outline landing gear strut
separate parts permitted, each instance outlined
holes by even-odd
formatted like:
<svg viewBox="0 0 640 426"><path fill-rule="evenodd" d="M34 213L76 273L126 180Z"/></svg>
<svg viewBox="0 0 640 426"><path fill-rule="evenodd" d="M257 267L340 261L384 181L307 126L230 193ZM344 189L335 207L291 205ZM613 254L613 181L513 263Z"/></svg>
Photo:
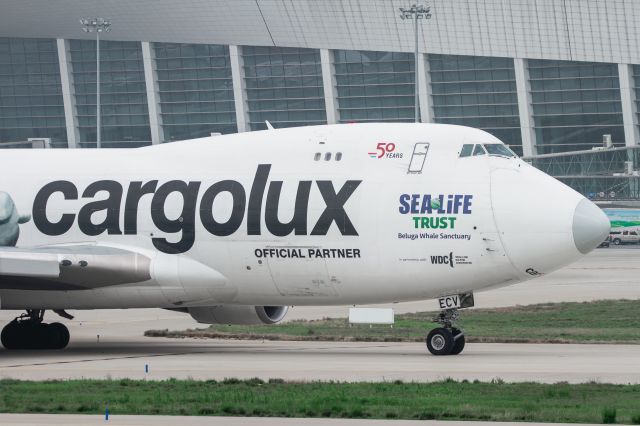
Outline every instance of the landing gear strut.
<svg viewBox="0 0 640 426"><path fill-rule="evenodd" d="M433 321L443 326L431 330L426 339L426 344L429 351L434 355L457 355L461 353L465 346L465 337L463 331L453 326L460 316L457 308L442 310L438 316L434 317Z"/></svg>
<svg viewBox="0 0 640 426"><path fill-rule="evenodd" d="M60 323L55 323L49 324L43 323L44 314L45 310L36 310L28 309L26 313L15 319L5 326L2 331L0 337L3 346L8 350L19 349L63 349L68 345L70 337L69 331L66 326Z"/></svg>

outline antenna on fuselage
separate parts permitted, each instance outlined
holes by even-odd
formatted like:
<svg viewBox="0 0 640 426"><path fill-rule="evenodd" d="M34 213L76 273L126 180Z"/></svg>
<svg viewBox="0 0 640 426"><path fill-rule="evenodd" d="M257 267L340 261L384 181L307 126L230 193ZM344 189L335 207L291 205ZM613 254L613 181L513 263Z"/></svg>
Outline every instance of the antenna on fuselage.
<svg viewBox="0 0 640 426"><path fill-rule="evenodd" d="M265 125L266 123L267 130L273 130L275 129L272 125L268 120L265 120Z"/></svg>

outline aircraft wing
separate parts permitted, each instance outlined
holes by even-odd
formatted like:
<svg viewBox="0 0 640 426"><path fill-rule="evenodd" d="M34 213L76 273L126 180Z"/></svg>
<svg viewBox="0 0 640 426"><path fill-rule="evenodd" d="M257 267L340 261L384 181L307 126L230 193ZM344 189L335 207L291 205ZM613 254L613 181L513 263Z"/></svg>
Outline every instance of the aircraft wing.
<svg viewBox="0 0 640 426"><path fill-rule="evenodd" d="M151 279L151 259L143 254L130 250L94 244L75 244L71 245L56 245L32 248L0 247L0 289L33 290L58 290L63 291L91 289L122 284L141 282Z"/></svg>

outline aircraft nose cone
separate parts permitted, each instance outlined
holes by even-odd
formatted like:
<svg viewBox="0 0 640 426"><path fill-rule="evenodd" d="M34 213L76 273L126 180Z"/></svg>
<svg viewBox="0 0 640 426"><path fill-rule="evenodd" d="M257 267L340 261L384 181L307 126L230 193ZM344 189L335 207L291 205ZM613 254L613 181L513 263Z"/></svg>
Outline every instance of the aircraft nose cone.
<svg viewBox="0 0 640 426"><path fill-rule="evenodd" d="M587 254L599 245L606 238L610 231L610 221L604 212L592 202L586 199L582 199L578 204L574 212L573 218L572 229L573 239L577 249L583 254Z"/></svg>
<svg viewBox="0 0 640 426"><path fill-rule="evenodd" d="M506 254L515 268L522 275L538 276L549 273L576 261L599 245L607 236L610 226L607 216L594 204L580 194L537 169L521 163L516 170L498 169L491 172L491 190L494 219Z"/></svg>

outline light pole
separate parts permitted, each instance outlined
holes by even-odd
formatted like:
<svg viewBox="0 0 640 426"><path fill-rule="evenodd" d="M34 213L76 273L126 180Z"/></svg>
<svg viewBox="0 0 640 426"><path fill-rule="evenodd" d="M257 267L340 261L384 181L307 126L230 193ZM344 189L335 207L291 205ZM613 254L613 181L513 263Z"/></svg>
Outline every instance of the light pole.
<svg viewBox="0 0 640 426"><path fill-rule="evenodd" d="M418 19L431 19L430 7L424 5L414 4L409 8L399 8L401 13L400 18L404 20L407 19L414 19L414 25L415 49L414 53L415 57L414 73L415 77L415 122L420 122L419 105L419 80L418 75L419 69L418 65L419 61L419 55L418 48L419 44L418 33Z"/></svg>
<svg viewBox="0 0 640 426"><path fill-rule="evenodd" d="M97 144L97 148L101 148L101 122L100 99L100 61L99 38L99 34L102 32L110 32L111 22L109 19L99 18L81 18L80 21L83 27L83 31L89 33L96 32L96 58L97 78L96 89L97 87L96 100L97 103L96 108L97 134L96 138Z"/></svg>

